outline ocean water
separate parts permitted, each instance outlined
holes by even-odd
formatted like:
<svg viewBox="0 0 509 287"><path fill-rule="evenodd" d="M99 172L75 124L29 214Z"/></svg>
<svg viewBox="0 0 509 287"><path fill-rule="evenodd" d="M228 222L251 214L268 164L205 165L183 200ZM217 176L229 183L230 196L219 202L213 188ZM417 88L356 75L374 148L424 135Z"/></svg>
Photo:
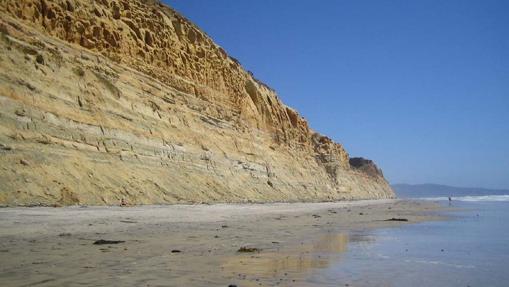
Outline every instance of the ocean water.
<svg viewBox="0 0 509 287"><path fill-rule="evenodd" d="M454 196L450 198L455 202L457 201L466 202L508 202L509 200L509 195L484 195L480 196L458 196L456 197ZM448 201L448 197L426 197L422 198L418 198L418 199L434 201Z"/></svg>
<svg viewBox="0 0 509 287"><path fill-rule="evenodd" d="M315 272L305 281L311 286L472 286L509 286L509 196L496 196L491 198L485 196L453 198L452 205L462 210L449 212L450 220L435 222L428 222L372 231L360 231L348 236L357 240L349 240L346 250L340 257L326 267ZM447 198L439 198L444 204L448 204Z"/></svg>

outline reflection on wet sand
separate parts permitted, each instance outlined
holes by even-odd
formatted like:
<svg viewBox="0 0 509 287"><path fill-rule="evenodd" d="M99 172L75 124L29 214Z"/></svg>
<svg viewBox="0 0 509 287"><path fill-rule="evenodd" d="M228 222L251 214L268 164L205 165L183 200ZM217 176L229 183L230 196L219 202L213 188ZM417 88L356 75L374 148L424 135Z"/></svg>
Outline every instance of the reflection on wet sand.
<svg viewBox="0 0 509 287"><path fill-rule="evenodd" d="M272 251L248 254L239 254L233 257L228 258L226 262L222 265L224 271L248 281L254 280L258 283L268 280L272 281L274 280L295 282L296 280L305 278L309 273L315 269L327 268L331 262L335 262L339 259L340 255L346 251L349 241L353 239L343 232L338 234L327 234L312 242L282 248ZM354 239L363 241L367 238L360 238L357 235Z"/></svg>

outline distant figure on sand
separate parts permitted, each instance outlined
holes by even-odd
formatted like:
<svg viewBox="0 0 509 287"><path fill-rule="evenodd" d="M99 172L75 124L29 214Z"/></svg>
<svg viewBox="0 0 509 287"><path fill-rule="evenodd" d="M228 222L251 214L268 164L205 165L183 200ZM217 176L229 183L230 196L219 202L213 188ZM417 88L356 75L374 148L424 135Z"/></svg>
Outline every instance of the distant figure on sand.
<svg viewBox="0 0 509 287"><path fill-rule="evenodd" d="M448 197L449 205L453 204L452 203L452 199L451 196Z"/></svg>

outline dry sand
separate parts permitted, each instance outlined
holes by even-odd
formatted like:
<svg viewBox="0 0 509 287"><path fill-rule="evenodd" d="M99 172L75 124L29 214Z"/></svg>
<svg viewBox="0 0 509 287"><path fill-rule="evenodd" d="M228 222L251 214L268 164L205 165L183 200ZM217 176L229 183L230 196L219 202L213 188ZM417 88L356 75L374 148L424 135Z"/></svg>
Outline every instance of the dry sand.
<svg viewBox="0 0 509 287"><path fill-rule="evenodd" d="M335 203L298 203L286 204L145 206L124 208L118 207L15 208L0 208L0 285L5 286L227 286L231 284L238 286L306 286L306 276L318 268L327 267L331 261L339 260L349 241L373 240L356 235L356 231L441 219L436 213L441 207L434 203L396 200L378 200ZM99 239L126 241L118 244L93 245ZM237 252L241 247L254 248L259 251L245 253ZM391 218L406 218L408 222L383 221Z"/></svg>

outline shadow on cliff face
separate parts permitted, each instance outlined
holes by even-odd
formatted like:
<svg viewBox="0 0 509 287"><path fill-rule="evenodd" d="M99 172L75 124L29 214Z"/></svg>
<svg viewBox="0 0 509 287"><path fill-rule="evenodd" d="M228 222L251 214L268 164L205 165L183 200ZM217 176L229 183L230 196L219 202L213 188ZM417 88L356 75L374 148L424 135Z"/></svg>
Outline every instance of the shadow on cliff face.
<svg viewBox="0 0 509 287"><path fill-rule="evenodd" d="M378 176L383 177L383 174L381 169L371 160L360 157L354 157L349 159L350 166L353 168L363 172L371 176L376 177Z"/></svg>

